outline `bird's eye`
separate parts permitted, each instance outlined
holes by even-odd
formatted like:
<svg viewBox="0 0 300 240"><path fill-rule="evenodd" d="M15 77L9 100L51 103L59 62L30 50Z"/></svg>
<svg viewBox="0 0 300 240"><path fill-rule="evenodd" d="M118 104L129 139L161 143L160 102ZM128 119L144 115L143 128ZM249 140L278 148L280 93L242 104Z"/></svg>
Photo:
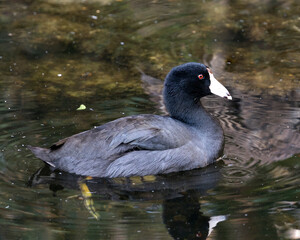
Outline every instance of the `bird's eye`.
<svg viewBox="0 0 300 240"><path fill-rule="evenodd" d="M204 77L203 74L198 75L198 77L201 81Z"/></svg>

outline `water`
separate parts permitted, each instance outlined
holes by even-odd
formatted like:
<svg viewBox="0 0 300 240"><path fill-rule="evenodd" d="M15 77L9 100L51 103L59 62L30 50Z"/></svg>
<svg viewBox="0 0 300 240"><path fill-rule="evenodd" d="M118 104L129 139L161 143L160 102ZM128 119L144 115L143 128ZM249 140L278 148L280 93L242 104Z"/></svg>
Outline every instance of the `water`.
<svg viewBox="0 0 300 240"><path fill-rule="evenodd" d="M300 6L297 1L170 1L71 1L40 0L36 1L1 1L0 14L0 181L0 239L204 239L300 239L299 197L300 139L299 126L300 76L299 53L300 25L299 18ZM150 86L144 82L152 78L162 79L172 67L188 61L199 61L211 66L217 79L221 81L235 98L232 102L215 97L206 97L202 102L211 113L219 118L225 132L226 142L223 159L215 165L202 169L162 176L137 177L128 179L86 179L60 172L51 172L25 148L27 144L48 147L57 140L123 116L144 113L164 114L160 101L161 81L155 79ZM75 110L83 103L87 110L79 111ZM142 70L147 76L141 74L138 69ZM87 190L93 192L90 197Z"/></svg>

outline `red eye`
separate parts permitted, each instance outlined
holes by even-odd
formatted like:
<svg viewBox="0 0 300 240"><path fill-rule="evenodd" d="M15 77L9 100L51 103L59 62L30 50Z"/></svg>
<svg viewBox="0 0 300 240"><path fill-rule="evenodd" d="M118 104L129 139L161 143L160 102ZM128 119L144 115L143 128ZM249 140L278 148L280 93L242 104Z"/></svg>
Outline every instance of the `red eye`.
<svg viewBox="0 0 300 240"><path fill-rule="evenodd" d="M198 76L198 77L200 80L204 78L205 77L201 74L199 75Z"/></svg>

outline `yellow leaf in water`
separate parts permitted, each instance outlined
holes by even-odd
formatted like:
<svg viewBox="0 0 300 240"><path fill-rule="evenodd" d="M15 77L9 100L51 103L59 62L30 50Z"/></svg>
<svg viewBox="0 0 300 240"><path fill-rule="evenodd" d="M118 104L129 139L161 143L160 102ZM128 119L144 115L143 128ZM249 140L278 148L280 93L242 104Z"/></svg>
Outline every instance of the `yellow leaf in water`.
<svg viewBox="0 0 300 240"><path fill-rule="evenodd" d="M86 108L87 107L83 104L82 104L79 106L80 107L75 110L85 110Z"/></svg>

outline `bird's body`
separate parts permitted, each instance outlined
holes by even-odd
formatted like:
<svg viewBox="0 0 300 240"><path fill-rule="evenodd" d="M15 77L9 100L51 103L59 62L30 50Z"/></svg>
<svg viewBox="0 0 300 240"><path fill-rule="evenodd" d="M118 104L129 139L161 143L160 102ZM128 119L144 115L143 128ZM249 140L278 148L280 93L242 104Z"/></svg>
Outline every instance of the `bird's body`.
<svg viewBox="0 0 300 240"><path fill-rule="evenodd" d="M204 109L199 101L200 97L210 94L207 88L210 86L209 74L205 65L196 63L189 63L173 69L166 78L164 93L165 104L171 116L162 116L147 114L132 116L121 118L92 129L61 140L47 149L36 147L29 147L34 154L53 167L62 170L80 175L87 175L97 177L124 177L138 175L160 174L181 171L205 166L211 163L221 154L224 139L222 129L218 122ZM199 79L188 80L192 74L196 76L200 74L209 80L197 89L197 84L202 83ZM192 70L197 72L190 74ZM185 73L188 77L184 77Z"/></svg>

